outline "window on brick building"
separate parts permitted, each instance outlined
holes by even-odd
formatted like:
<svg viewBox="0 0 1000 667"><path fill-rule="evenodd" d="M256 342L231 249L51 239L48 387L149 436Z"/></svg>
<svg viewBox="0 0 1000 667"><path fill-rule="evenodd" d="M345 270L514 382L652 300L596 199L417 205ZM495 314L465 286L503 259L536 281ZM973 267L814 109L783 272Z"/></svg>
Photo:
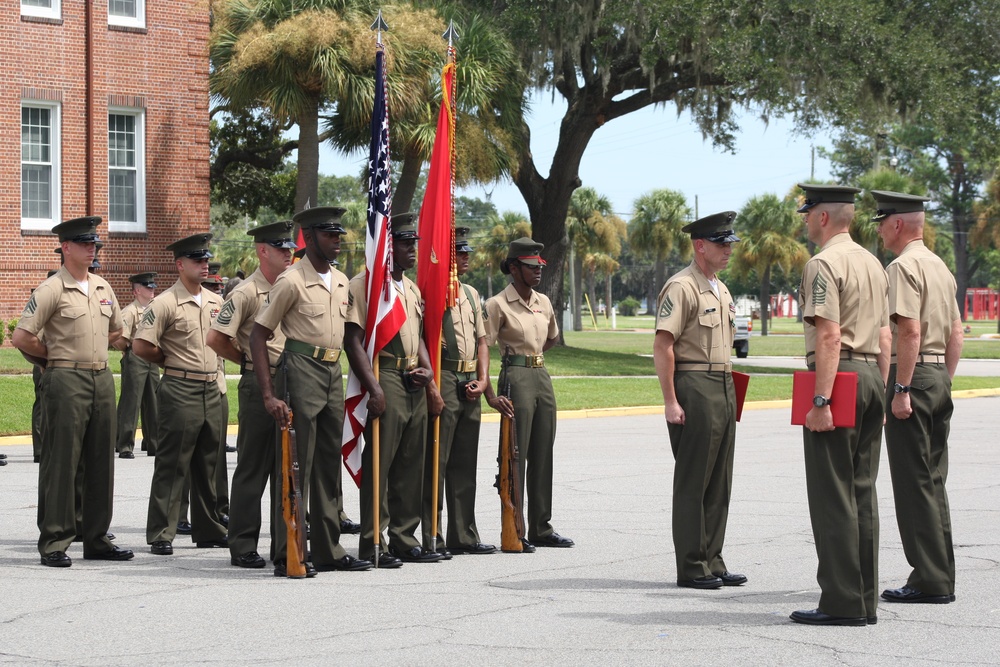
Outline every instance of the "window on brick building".
<svg viewBox="0 0 1000 667"><path fill-rule="evenodd" d="M21 15L26 16L32 16L56 19L61 19L61 0L21 0Z"/></svg>
<svg viewBox="0 0 1000 667"><path fill-rule="evenodd" d="M108 0L108 20L109 24L114 25L145 28L145 0Z"/></svg>
<svg viewBox="0 0 1000 667"><path fill-rule="evenodd" d="M143 125L144 115L139 109L111 109L108 116L108 213L109 231L145 232L144 136Z"/></svg>
<svg viewBox="0 0 1000 667"><path fill-rule="evenodd" d="M59 132L59 108L58 104L35 103L22 103L21 136L21 228L48 230L60 221Z"/></svg>

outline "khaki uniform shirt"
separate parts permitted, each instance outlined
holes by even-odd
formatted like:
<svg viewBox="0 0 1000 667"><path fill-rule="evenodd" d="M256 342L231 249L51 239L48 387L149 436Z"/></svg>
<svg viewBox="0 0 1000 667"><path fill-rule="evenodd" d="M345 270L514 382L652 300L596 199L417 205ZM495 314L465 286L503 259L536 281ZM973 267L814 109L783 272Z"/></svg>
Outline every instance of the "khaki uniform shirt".
<svg viewBox="0 0 1000 667"><path fill-rule="evenodd" d="M127 341L130 346L142 318L148 306L143 306L136 300L135 300L122 310L122 321L123 325L122 332L122 338Z"/></svg>
<svg viewBox="0 0 1000 667"><path fill-rule="evenodd" d="M847 232L833 236L805 266L799 290L799 304L803 317L807 356L815 352L817 333L813 318L817 316L840 324L841 349L875 355L880 353L879 329L889 325L887 296L888 286L886 273L874 255L853 241Z"/></svg>
<svg viewBox="0 0 1000 667"><path fill-rule="evenodd" d="M402 278L403 290L394 280L391 287L396 290L397 298L403 300L407 317L397 335L403 350L403 356L417 356L419 349L420 338L422 334L423 302L420 291L416 284L404 274ZM367 315L366 284L366 272L363 271L350 280L350 303L346 320L364 329Z"/></svg>
<svg viewBox="0 0 1000 667"><path fill-rule="evenodd" d="M122 329L121 311L113 290L105 279L93 274L88 274L88 294L84 292L66 268L62 267L55 275L45 280L32 294L19 320L17 327L41 338L43 327L48 359L89 363L108 361L109 332Z"/></svg>
<svg viewBox="0 0 1000 667"><path fill-rule="evenodd" d="M925 246L922 240L916 240L909 243L887 269L889 285L888 294L890 325L893 335L892 354L896 354L897 334L896 315L919 321L921 330L920 354L944 354L951 334L953 322L961 317L955 296L957 291L955 278L942 260Z"/></svg>
<svg viewBox="0 0 1000 667"><path fill-rule="evenodd" d="M541 355L546 341L558 337L559 330L551 303L548 297L532 290L528 303L521 299L514 286L510 284L499 294L488 300L486 304L486 329L488 345L498 343L501 353L506 353L508 346L513 355Z"/></svg>
<svg viewBox="0 0 1000 667"><path fill-rule="evenodd" d="M256 317L256 322L275 332L280 327L287 338L315 346L332 349L343 348L344 323L348 307L348 280L345 274L334 268L330 268L331 287L328 291L325 283L308 259L304 258L283 272L271 287L266 304Z"/></svg>
<svg viewBox="0 0 1000 667"><path fill-rule="evenodd" d="M232 290L211 328L230 337L235 347L242 351L245 359L250 360L249 338L257 316L264 308L267 302L272 286L258 269ZM285 337L280 324L273 331L273 335L266 341L270 366L276 366L284 347Z"/></svg>
<svg viewBox="0 0 1000 667"><path fill-rule="evenodd" d="M476 359L478 350L477 345L479 338L486 336L486 332L480 297L478 292L472 286L460 284L455 306L450 309L456 344L458 349L454 351L448 350L447 357L451 359L464 360ZM472 294L472 300L468 299L467 291ZM443 341L447 341L447 337L442 337Z"/></svg>
<svg viewBox="0 0 1000 667"><path fill-rule="evenodd" d="M218 358L216 353L205 344L207 332L223 306L220 296L202 287L200 295L201 301L200 305L179 280L171 288L154 298L147 309L134 336L159 347L165 356L164 367L200 373L213 373L218 371Z"/></svg>
<svg viewBox="0 0 1000 667"><path fill-rule="evenodd" d="M730 292L721 281L717 279L718 297L700 268L693 261L689 266L669 278L659 294L657 304L656 330L673 334L675 362L726 363L730 361L735 327L735 307Z"/></svg>

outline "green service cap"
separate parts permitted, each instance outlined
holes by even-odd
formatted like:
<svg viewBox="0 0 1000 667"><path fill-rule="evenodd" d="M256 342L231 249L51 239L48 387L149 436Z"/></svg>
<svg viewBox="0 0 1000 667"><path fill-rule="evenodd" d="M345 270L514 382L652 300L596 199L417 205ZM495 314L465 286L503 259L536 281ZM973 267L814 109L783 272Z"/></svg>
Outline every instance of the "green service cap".
<svg viewBox="0 0 1000 667"><path fill-rule="evenodd" d="M145 272L141 273L135 274L128 278L129 282L135 284L140 284L148 288L156 288L157 286L155 280L158 274L155 272Z"/></svg>
<svg viewBox="0 0 1000 667"><path fill-rule="evenodd" d="M924 203L930 201L930 198L916 195L886 191L872 190L871 193L877 204L877 211L871 220L880 221L891 215L924 211Z"/></svg>
<svg viewBox="0 0 1000 667"><path fill-rule="evenodd" d="M857 193L862 189L846 186L835 185L801 184L796 185L805 192L805 201L797 211L799 213L804 213L816 205L827 203L854 204Z"/></svg>
<svg viewBox="0 0 1000 667"><path fill-rule="evenodd" d="M285 220L259 226L253 229L248 230L247 234L253 237L256 243L265 243L275 248L295 250L297 246L292 237L293 222L289 220Z"/></svg>
<svg viewBox="0 0 1000 667"><path fill-rule="evenodd" d="M202 281L202 285L221 285L226 284L222 277L216 274L210 274Z"/></svg>
<svg viewBox="0 0 1000 667"><path fill-rule="evenodd" d="M473 251L475 249L469 245L467 237L471 228L465 227L456 227L455 232L455 248L456 252L468 253Z"/></svg>
<svg viewBox="0 0 1000 667"><path fill-rule="evenodd" d="M293 216L293 222L297 224L303 229L314 229L319 231L332 232L345 235L346 231L340 221L347 209L339 207L328 207L311 208L301 211Z"/></svg>
<svg viewBox="0 0 1000 667"><path fill-rule="evenodd" d="M507 256L507 260L514 259L528 266L546 266L546 261L540 257L540 253L545 248L543 244L526 237L523 237L510 242ZM509 266L506 262L501 264L501 269L503 273L509 274Z"/></svg>
<svg viewBox="0 0 1000 667"><path fill-rule="evenodd" d="M740 241L739 237L735 234L732 223L737 214L733 211L726 211L701 218L683 227L681 231L690 234L692 239L704 239L716 243L731 243Z"/></svg>
<svg viewBox="0 0 1000 667"><path fill-rule="evenodd" d="M68 241L82 243L97 243L99 239L96 228L100 223L102 218L98 216L86 216L65 221L52 228L52 233L57 234L60 242Z"/></svg>
<svg viewBox="0 0 1000 667"><path fill-rule="evenodd" d="M405 240L419 240L416 227L417 214L410 212L406 212L390 216L390 223L391 232L394 239Z"/></svg>
<svg viewBox="0 0 1000 667"><path fill-rule="evenodd" d="M182 257L199 260L204 259L210 259L214 256L208 251L210 241L212 237L212 233L199 233L174 242L166 247L167 250L171 250L174 254L175 259Z"/></svg>

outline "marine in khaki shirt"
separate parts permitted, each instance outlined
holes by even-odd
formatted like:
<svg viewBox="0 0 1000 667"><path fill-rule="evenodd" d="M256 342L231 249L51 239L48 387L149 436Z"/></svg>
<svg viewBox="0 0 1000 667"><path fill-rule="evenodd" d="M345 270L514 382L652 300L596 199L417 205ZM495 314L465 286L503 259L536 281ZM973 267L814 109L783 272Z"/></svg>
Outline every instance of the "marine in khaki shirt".
<svg viewBox="0 0 1000 667"><path fill-rule="evenodd" d="M878 231L885 248L899 256L888 266L888 305L892 335L892 356L886 392L886 443L895 500L896 517L905 556L912 570L903 586L882 591L881 598L887 602L947 603L955 600L956 573L951 521L946 484L948 472L948 438L953 410L951 384L963 346L962 324L956 297L956 282L945 263L923 244L925 197L876 190L871 192L878 206Z"/></svg>
<svg viewBox="0 0 1000 667"><path fill-rule="evenodd" d="M805 265L799 291L799 302L804 324L807 365L816 372L813 407L808 411L803 431L807 494L818 561L817 580L822 591L817 609L794 611L790 619L802 624L863 626L875 622L877 606L878 516L876 485L883 419L884 383L888 372L889 336L886 275L876 257L850 239L849 229L854 217L857 188L808 184L798 186L805 190L805 201L800 208L808 236L820 249ZM855 428L834 428L830 398L837 372L857 374L857 393L853 410L857 417Z"/></svg>
<svg viewBox="0 0 1000 667"><path fill-rule="evenodd" d="M691 265L669 278L659 294L654 342L654 360L664 399L664 413L675 463L673 488L672 527L678 587L705 589L742 585L748 577L729 572L722 556L732 487L735 440L736 399L730 363L736 312L730 292L716 275L728 265L733 243L740 241L733 229L734 211L704 217L682 228L691 235L694 257Z"/></svg>
<svg viewBox="0 0 1000 667"><path fill-rule="evenodd" d="M121 459L134 459L135 433L140 411L142 415L142 450L148 451L149 455L154 455L156 447L158 416L156 393L159 383L159 371L156 366L145 361L132 352L131 347L135 333L148 306L155 295L156 272L142 272L129 277L135 300L122 310L123 329L121 338L114 343L115 348L122 351L121 372L121 392L117 412L118 431L116 449Z"/></svg>
<svg viewBox="0 0 1000 667"><path fill-rule="evenodd" d="M122 326L120 308L110 285L101 277L88 273L99 240L96 230L102 218L92 216L66 221L51 230L60 237L64 266L34 290L13 333L12 342L27 359L44 369L41 380L43 436L41 465L39 471L38 546L42 566L69 567L72 561L66 552L77 534L77 478L82 475L81 493L83 554L85 559L126 560L133 558L133 552L112 545L107 535L113 512L113 451L115 436L115 383L107 365L109 344L118 339ZM39 338L44 328L44 342Z"/></svg>
<svg viewBox="0 0 1000 667"><path fill-rule="evenodd" d="M146 531L147 542L154 555L171 555L179 521L186 472L190 473L191 538L199 548L225 547L226 530L218 514L217 470L222 432L222 398L218 383L219 357L206 343L206 336L222 305L221 297L201 285L208 278L208 261L212 256L208 249L211 234L196 234L167 246L173 253L179 277L172 287L155 298L145 313L133 343L133 353L165 368L158 394L160 421L159 441L151 485Z"/></svg>

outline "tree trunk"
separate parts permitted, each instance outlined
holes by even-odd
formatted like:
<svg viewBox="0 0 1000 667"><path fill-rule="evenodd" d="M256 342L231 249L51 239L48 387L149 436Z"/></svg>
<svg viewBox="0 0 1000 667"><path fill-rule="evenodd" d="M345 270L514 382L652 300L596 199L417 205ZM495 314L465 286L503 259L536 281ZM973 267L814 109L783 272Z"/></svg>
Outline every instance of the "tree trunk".
<svg viewBox="0 0 1000 667"><path fill-rule="evenodd" d="M574 331L580 331L583 329L582 320L582 288L583 266L582 259L571 246L570 253L572 268L571 278L572 292L571 296L573 313L573 325Z"/></svg>
<svg viewBox="0 0 1000 667"><path fill-rule="evenodd" d="M769 263L765 269L761 280L759 296L761 305L761 336L767 336L768 332L770 309L770 280L771 266Z"/></svg>
<svg viewBox="0 0 1000 667"><path fill-rule="evenodd" d="M404 157L400 174L393 193L392 206L392 214L409 212L413 203L413 199L423 164L423 160L415 150L407 150Z"/></svg>
<svg viewBox="0 0 1000 667"><path fill-rule="evenodd" d="M612 273L609 272L606 277L605 292L605 317L609 319L611 315L612 299Z"/></svg>
<svg viewBox="0 0 1000 667"><path fill-rule="evenodd" d="M296 118L300 131L297 153L297 177L295 199L295 213L304 210L307 206L311 208L320 205L317 200L318 192L319 138L318 130L319 114L319 101L315 100L315 104L310 104L307 109Z"/></svg>
<svg viewBox="0 0 1000 667"><path fill-rule="evenodd" d="M589 304L592 318L592 322L596 322L596 318L598 313L598 306L596 290L596 272L592 269L587 272L586 280L587 290L589 297Z"/></svg>
<svg viewBox="0 0 1000 667"><path fill-rule="evenodd" d="M656 259L654 265L654 270L652 280L652 284L647 301L647 315L656 315L656 300L666 280L666 260Z"/></svg>
<svg viewBox="0 0 1000 667"><path fill-rule="evenodd" d="M487 281L487 299L492 298L493 296L492 273L492 266L487 264L487 273L486 277Z"/></svg>

